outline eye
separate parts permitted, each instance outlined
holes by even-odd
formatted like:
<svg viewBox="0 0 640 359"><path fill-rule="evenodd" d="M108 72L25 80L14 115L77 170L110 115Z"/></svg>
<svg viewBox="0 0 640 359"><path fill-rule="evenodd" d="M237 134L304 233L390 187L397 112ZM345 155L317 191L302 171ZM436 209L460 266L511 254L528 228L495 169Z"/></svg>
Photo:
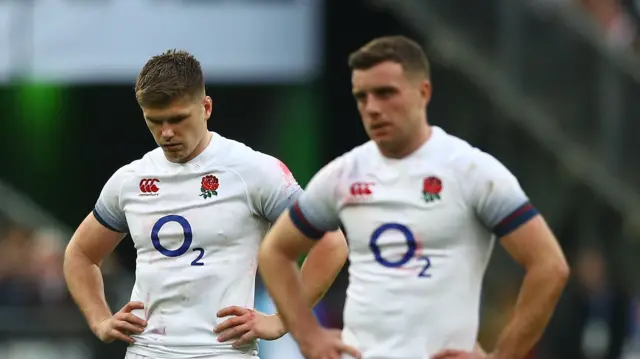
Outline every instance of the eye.
<svg viewBox="0 0 640 359"><path fill-rule="evenodd" d="M374 90L374 93L376 97L384 99L388 98L398 93L397 89L392 87L381 87L383 88L378 88Z"/></svg>
<svg viewBox="0 0 640 359"><path fill-rule="evenodd" d="M189 117L187 116L179 116L172 118L168 120L168 123L173 124L178 124L183 121L187 118Z"/></svg>

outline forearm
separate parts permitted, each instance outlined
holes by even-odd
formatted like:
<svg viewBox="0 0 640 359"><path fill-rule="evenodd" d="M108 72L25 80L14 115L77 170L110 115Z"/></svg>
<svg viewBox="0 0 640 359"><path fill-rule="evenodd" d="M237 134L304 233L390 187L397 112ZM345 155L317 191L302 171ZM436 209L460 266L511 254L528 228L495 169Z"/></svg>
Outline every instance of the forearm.
<svg viewBox="0 0 640 359"><path fill-rule="evenodd" d="M294 337L298 337L298 333L309 330L318 325L313 315L309 301L303 293L304 288L302 284L299 270L296 262L283 253L264 246L259 253L259 267L262 278L274 302L285 325Z"/></svg>
<svg viewBox="0 0 640 359"><path fill-rule="evenodd" d="M302 266L300 273L303 292L311 308L313 308L324 295L329 288L344 265L348 252L345 240L341 231L327 233L310 251Z"/></svg>
<svg viewBox="0 0 640 359"><path fill-rule="evenodd" d="M546 267L530 268L524 278L518 298L513 316L499 337L493 359L517 359L524 358L531 350L541 336L550 319L559 298L565 285L567 274L563 271L551 266Z"/></svg>
<svg viewBox="0 0 640 359"><path fill-rule="evenodd" d="M64 263L64 273L68 288L71 294L87 321L91 329L95 332L96 327L104 320L110 317L112 314L105 298L103 278L99 266L94 263L85 256L76 252L71 252L66 255Z"/></svg>

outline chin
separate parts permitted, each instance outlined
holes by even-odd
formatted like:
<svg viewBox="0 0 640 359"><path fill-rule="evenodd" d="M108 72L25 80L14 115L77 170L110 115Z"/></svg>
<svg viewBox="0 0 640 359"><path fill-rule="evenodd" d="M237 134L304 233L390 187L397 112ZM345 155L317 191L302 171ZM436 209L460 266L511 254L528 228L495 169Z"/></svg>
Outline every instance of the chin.
<svg viewBox="0 0 640 359"><path fill-rule="evenodd" d="M381 151L385 153L392 154L398 152L402 147L403 146L401 142L400 143L396 140L394 140L390 138L386 138L382 139L373 139L373 140Z"/></svg>
<svg viewBox="0 0 640 359"><path fill-rule="evenodd" d="M184 162L184 156L182 153L170 152L164 152L165 156L166 157L168 161L175 163L180 163Z"/></svg>
<svg viewBox="0 0 640 359"><path fill-rule="evenodd" d="M398 141L390 134L383 134L375 136L371 136L371 140L373 141L380 146L384 147L391 146Z"/></svg>

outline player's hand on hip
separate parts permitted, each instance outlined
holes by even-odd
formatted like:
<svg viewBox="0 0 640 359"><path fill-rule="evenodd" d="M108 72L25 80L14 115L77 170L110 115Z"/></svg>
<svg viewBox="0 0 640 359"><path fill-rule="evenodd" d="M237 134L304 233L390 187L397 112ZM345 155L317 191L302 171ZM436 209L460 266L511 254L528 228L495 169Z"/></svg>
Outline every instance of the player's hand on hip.
<svg viewBox="0 0 640 359"><path fill-rule="evenodd" d="M285 326L277 315L267 315L258 311L236 306L232 306L224 308L217 313L217 316L221 318L229 316L234 316L217 325L214 329L214 333L219 334L218 339L221 342L233 340L232 347L238 347L247 344L257 339L274 340L283 336L286 332Z"/></svg>
<svg viewBox="0 0 640 359"><path fill-rule="evenodd" d="M347 354L356 359L361 359L362 357L360 353L357 349L347 345L341 340L341 331L337 330L331 330L320 328L318 330L305 336L304 338L297 338L300 350L306 359L341 359L343 354Z"/></svg>
<svg viewBox="0 0 640 359"><path fill-rule="evenodd" d="M483 355L479 353L475 352L468 352L459 350L449 349L445 349L430 357L430 359L489 359L492 357L489 355Z"/></svg>
<svg viewBox="0 0 640 359"><path fill-rule="evenodd" d="M145 320L131 313L133 310L140 309L144 309L144 304L141 302L128 302L122 309L112 316L102 321L96 328L96 336L103 342L108 343L119 340L129 343L134 343L134 339L129 335L142 333L147 324Z"/></svg>

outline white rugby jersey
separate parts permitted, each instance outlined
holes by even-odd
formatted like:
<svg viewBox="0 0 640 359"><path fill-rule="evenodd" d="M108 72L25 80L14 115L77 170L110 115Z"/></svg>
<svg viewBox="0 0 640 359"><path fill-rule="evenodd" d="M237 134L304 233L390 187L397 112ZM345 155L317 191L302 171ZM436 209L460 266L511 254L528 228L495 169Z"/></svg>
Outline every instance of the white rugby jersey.
<svg viewBox="0 0 640 359"><path fill-rule="evenodd" d="M344 311L343 341L361 350L364 359L425 359L445 348L471 351L475 345L478 328L481 286L495 236L505 236L537 214L514 176L496 159L436 127L432 127L432 135L422 147L404 159L390 159L381 155L375 143L369 142L339 157L316 174L290 211L293 223L310 238L320 238L325 231L334 230L342 225L349 241L350 279Z"/></svg>
<svg viewBox="0 0 640 359"><path fill-rule="evenodd" d="M179 358L209 358L231 354L245 353L249 357L258 353L256 343L240 349L232 349L231 342L219 343L213 327L224 320L216 317L217 311L231 305L253 308L258 249L264 234L281 213L296 200L302 191L291 173L283 163L272 157L253 150L245 145L214 133L211 142L201 154L186 164L170 163L165 157L161 148L148 152L143 158L121 168L107 182L95 206L94 216L108 228L131 235L137 250L136 279L131 296L131 301L142 301L146 310L133 312L149 322L144 334L132 336L136 342L128 348L129 353L160 359Z"/></svg>

